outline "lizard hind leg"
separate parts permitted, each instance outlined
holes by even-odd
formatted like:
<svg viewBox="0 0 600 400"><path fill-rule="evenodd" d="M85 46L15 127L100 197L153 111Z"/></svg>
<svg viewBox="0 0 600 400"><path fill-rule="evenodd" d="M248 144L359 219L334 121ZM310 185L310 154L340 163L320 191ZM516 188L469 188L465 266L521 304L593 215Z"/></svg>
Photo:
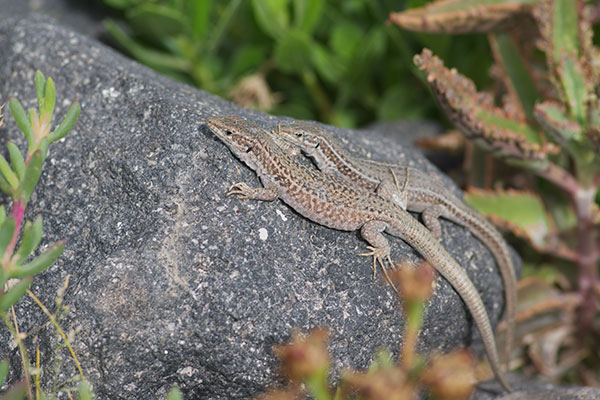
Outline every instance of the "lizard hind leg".
<svg viewBox="0 0 600 400"><path fill-rule="evenodd" d="M384 264L384 258L390 263L390 267L394 267L391 260L389 243L382 233L388 226L387 222L374 220L376 221L370 221L364 224L361 228L361 236L371 245L367 247L371 252L359 254L361 256L373 256L373 261L374 277L376 273L376 263L380 264L385 278L395 291L398 292L398 291L388 274Z"/></svg>
<svg viewBox="0 0 600 400"><path fill-rule="evenodd" d="M373 247L374 246L367 246L367 249L371 252L358 254L361 256L373 256L373 278L376 278L377 264L380 265L383 273L386 280L397 294L399 292L388 273L388 272L384 264L384 259L388 259L387 260L391 267L394 265L388 251L387 255L385 249Z"/></svg>

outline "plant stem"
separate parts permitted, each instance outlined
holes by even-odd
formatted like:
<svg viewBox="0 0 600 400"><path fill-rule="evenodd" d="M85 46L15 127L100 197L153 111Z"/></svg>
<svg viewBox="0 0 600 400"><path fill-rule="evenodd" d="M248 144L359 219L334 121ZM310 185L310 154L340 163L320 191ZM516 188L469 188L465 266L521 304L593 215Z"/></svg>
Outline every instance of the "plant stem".
<svg viewBox="0 0 600 400"><path fill-rule="evenodd" d="M2 261L2 266L8 266L11 257L19 235L25 211L25 202L21 199L14 201L12 211L12 215L15 220L15 228L10 242L5 251Z"/></svg>
<svg viewBox="0 0 600 400"><path fill-rule="evenodd" d="M11 307L11 310L14 322L14 326L10 321L6 314L7 313L0 313L0 315L11 334L15 339L17 343L21 357L22 364L25 378L28 397L29 400L34 400L33 394L31 390L31 378L29 372L29 361L25 347L21 339L16 318L16 315L14 311L14 307Z"/></svg>
<svg viewBox="0 0 600 400"><path fill-rule="evenodd" d="M580 332L587 335L593 328L594 320L597 309L596 303L597 299L597 294L595 290L595 286L598 281L598 262L600 254L597 247L597 236L596 227L593 220L593 208L595 192L595 188L581 188L577 193L574 199L574 203L578 220L577 231L578 252L580 256L577 264L579 270L578 287L580 298L579 310L577 314L577 322Z"/></svg>

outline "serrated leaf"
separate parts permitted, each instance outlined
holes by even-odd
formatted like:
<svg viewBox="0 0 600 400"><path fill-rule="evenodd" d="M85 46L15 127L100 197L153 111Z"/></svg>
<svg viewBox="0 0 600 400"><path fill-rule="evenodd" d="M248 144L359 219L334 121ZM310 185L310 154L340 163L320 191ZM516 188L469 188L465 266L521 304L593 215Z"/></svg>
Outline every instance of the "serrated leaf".
<svg viewBox="0 0 600 400"><path fill-rule="evenodd" d="M23 179L25 171L25 161L19 149L13 142L8 142L7 147L9 152L11 163L12 168L15 172L19 180Z"/></svg>
<svg viewBox="0 0 600 400"><path fill-rule="evenodd" d="M252 0L252 6L256 22L265 33L275 39L281 38L288 29L290 20L288 6L288 0Z"/></svg>
<svg viewBox="0 0 600 400"><path fill-rule="evenodd" d="M325 4L324 0L293 0L294 12L294 26L299 29L307 33L311 33L323 13L324 5Z"/></svg>
<svg viewBox="0 0 600 400"><path fill-rule="evenodd" d="M570 54L579 55L579 43L578 36L579 32L578 25L578 12L577 14L578 1L568 0L556 0L549 4L553 4L552 39L553 56L556 63L560 63L564 54Z"/></svg>
<svg viewBox="0 0 600 400"><path fill-rule="evenodd" d="M31 284L34 279L30 277L28 278L22 279L13 286L0 297L0 313L4 313L20 299L25 293Z"/></svg>
<svg viewBox="0 0 600 400"><path fill-rule="evenodd" d="M55 86L53 80L49 77L46 81L44 91L44 96L42 105L40 107L40 113L42 116L46 115L48 120L51 120L54 110L55 105L56 93Z"/></svg>
<svg viewBox="0 0 600 400"><path fill-rule="evenodd" d="M553 223L547 214L542 200L536 195L529 192L507 191L488 191L470 188L465 195L465 201L497 224L511 230L515 234L525 238L537 248L543 249L547 247L546 239L554 230Z"/></svg>
<svg viewBox="0 0 600 400"><path fill-rule="evenodd" d="M184 22L186 18L181 11L171 6L159 4L155 4L147 2L139 5L126 12L126 16L132 28L137 34L153 40L164 40L168 37L174 36L182 33L185 26Z"/></svg>
<svg viewBox="0 0 600 400"><path fill-rule="evenodd" d="M282 71L290 73L298 73L310 67L311 48L313 43L308 35L304 32L296 30L291 30L286 33L281 40L278 41L274 50L274 56L278 66Z"/></svg>
<svg viewBox="0 0 600 400"><path fill-rule="evenodd" d="M10 270L9 274L9 278L22 278L39 274L49 267L63 252L66 243L64 240L56 243L50 247L40 255L30 262L26 264L17 267Z"/></svg>
<svg viewBox="0 0 600 400"><path fill-rule="evenodd" d="M453 69L447 69L439 58L433 55L430 50L424 49L422 53L414 57L414 61L418 68L427 71L427 79L437 97L441 107L449 118L463 134L498 156L514 162L519 162L525 167L532 169L544 168L547 162L547 155L557 150L555 145L541 142L539 132L519 120L515 120L504 110L494 106L493 99L490 94L477 91L473 82Z"/></svg>
<svg viewBox="0 0 600 400"><path fill-rule="evenodd" d="M423 7L411 9L403 12L391 13L389 19L396 24L405 29L422 32L433 33L447 33L451 34L464 33L474 33L489 32L504 29L515 23L518 17L522 16L529 12L538 0L443 0L430 3Z"/></svg>
<svg viewBox="0 0 600 400"><path fill-rule="evenodd" d="M15 190L19 187L19 179L15 173L11 168L9 164L5 158L0 154L0 171L12 189Z"/></svg>
<svg viewBox="0 0 600 400"><path fill-rule="evenodd" d="M40 150L36 150L32 155L30 159L26 169L24 178L21 183L21 197L26 203L29 199L33 190L39 179L41 173L43 161L42 154Z"/></svg>
<svg viewBox="0 0 600 400"><path fill-rule="evenodd" d="M60 124L48 137L50 143L56 142L61 139L71 130L78 119L81 109L78 101L74 101L69 108L63 120Z"/></svg>
<svg viewBox="0 0 600 400"><path fill-rule="evenodd" d="M0 227L0 259L4 256L8 246L14 236L14 232L16 228L16 220L12 217L8 217L10 218L6 218Z"/></svg>
<svg viewBox="0 0 600 400"><path fill-rule="evenodd" d="M25 135L28 143L33 143L33 137L32 128L31 124L23 107L19 101L12 97L9 101L9 108L19 128Z"/></svg>
<svg viewBox="0 0 600 400"><path fill-rule="evenodd" d="M571 140L581 140L583 136L582 135L581 126L569 118L564 107L561 104L549 101L548 101L535 105L534 115L544 130L553 136L557 142L563 144Z"/></svg>
<svg viewBox="0 0 600 400"><path fill-rule="evenodd" d="M43 224L41 216L37 216L33 223L27 221L24 228L23 237L21 241L21 245L15 253L13 264L15 265L19 265L26 261L27 259L37 247L41 241L43 232Z"/></svg>
<svg viewBox="0 0 600 400"><path fill-rule="evenodd" d="M589 97L587 91L584 73L580 64L573 56L565 56L561 60L560 76L570 113L573 119L580 124L585 124L587 115L586 106L586 102Z"/></svg>

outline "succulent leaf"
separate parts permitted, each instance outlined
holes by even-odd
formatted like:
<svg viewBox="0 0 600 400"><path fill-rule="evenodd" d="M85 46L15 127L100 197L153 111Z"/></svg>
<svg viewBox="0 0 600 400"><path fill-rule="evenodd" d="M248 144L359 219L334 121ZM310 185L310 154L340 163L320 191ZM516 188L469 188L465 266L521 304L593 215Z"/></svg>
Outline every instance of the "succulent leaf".
<svg viewBox="0 0 600 400"><path fill-rule="evenodd" d="M451 120L467 137L475 140L485 148L490 150L496 155L507 159L525 161L525 166L536 169L543 168L546 164L548 154L556 151L556 147L550 143L544 143L536 130L522 122L511 118L504 110L494 106L491 95L477 91L473 82L459 73L454 69L448 70L440 59L432 54L430 50L424 49L422 53L414 57L415 64L427 73L427 79L437 97L442 108Z"/></svg>
<svg viewBox="0 0 600 400"><path fill-rule="evenodd" d="M13 286L0 297L0 313L4 313L18 301L25 293L31 284L34 278L30 277L28 278L22 279Z"/></svg>
<svg viewBox="0 0 600 400"><path fill-rule="evenodd" d="M401 12L391 13L389 19L394 23L407 30L431 33L445 33L449 34L487 32L505 29L516 23L520 17L530 12L537 0L443 0L430 3L423 7L415 8Z"/></svg>
<svg viewBox="0 0 600 400"><path fill-rule="evenodd" d="M63 252L66 243L64 240L56 243L50 247L35 259L28 263L13 269L10 271L9 278L22 278L39 274L49 267Z"/></svg>

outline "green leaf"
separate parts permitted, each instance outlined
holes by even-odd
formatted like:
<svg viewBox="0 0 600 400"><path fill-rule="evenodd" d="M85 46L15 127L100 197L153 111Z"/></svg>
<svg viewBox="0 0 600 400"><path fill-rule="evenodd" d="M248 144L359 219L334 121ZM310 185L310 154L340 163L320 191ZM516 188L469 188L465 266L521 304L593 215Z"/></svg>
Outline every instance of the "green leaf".
<svg viewBox="0 0 600 400"><path fill-rule="evenodd" d="M93 400L94 398L92 390L90 384L86 381L82 381L78 386L78 396L79 400Z"/></svg>
<svg viewBox="0 0 600 400"><path fill-rule="evenodd" d="M323 13L324 5L324 0L293 0L294 12L294 26L299 29L307 33L311 33Z"/></svg>
<svg viewBox="0 0 600 400"><path fill-rule="evenodd" d="M498 33L493 36L495 40L504 70L508 76L513 87L518 96L524 111L527 118L532 118L533 108L538 98L540 97L536 89L531 76L527 70L518 49L510 35L503 33Z"/></svg>
<svg viewBox="0 0 600 400"><path fill-rule="evenodd" d="M36 70L35 77L35 83L37 99L38 103L38 107L41 108L43 103L44 94L45 82L45 78L43 74L40 70Z"/></svg>
<svg viewBox="0 0 600 400"><path fill-rule="evenodd" d="M19 180L23 179L25 171L25 162L21 152L17 146L12 142L8 142L7 147L9 152L12 168L16 173Z"/></svg>
<svg viewBox="0 0 600 400"><path fill-rule="evenodd" d="M63 252L66 242L61 240L50 247L31 262L13 269L9 273L9 278L22 278L38 274L42 272L50 266Z"/></svg>
<svg viewBox="0 0 600 400"><path fill-rule="evenodd" d="M29 199L39 179L41 173L43 161L44 161L41 150L36 150L32 155L29 161L25 174L24 178L21 183L21 197L26 203Z"/></svg>
<svg viewBox="0 0 600 400"><path fill-rule="evenodd" d="M471 189L465 195L466 202L491 219L495 223L513 231L517 235L526 238L533 246L539 249L547 247L546 239L554 230L552 221L547 214L544 204L538 196L529 192L507 191L499 192Z"/></svg>
<svg viewBox="0 0 600 400"><path fill-rule="evenodd" d="M11 307L24 295L31 284L34 278L30 277L21 280L17 283L10 289L4 293L4 294L0 299L0 313L4 313Z"/></svg>
<svg viewBox="0 0 600 400"><path fill-rule="evenodd" d="M280 39L288 29L290 20L288 6L289 0L252 0L252 6L256 22L265 33L275 39Z"/></svg>
<svg viewBox="0 0 600 400"><path fill-rule="evenodd" d="M3 386L9 371L9 362L6 360L2 360L4 361L0 362L0 387L2 387Z"/></svg>
<svg viewBox="0 0 600 400"><path fill-rule="evenodd" d="M310 67L311 49L313 44L310 37L304 32L296 30L291 30L285 34L281 40L277 42L274 52L275 60L282 71L290 73L298 73Z"/></svg>
<svg viewBox="0 0 600 400"><path fill-rule="evenodd" d="M3 393L2 400L20 400L24 399L26 395L26 391L27 387L26 382L20 381L10 387L7 392ZM38 400L44 400L43 398Z"/></svg>
<svg viewBox="0 0 600 400"><path fill-rule="evenodd" d="M0 154L0 171L13 190L16 190L19 186L19 180L17 176L10 166L6 159Z"/></svg>
<svg viewBox="0 0 600 400"><path fill-rule="evenodd" d="M580 124L585 125L587 112L586 109L586 102L589 97L587 92L584 74L581 66L578 61L572 56L566 56L562 58L560 73L560 76L570 113L574 120Z"/></svg>
<svg viewBox="0 0 600 400"><path fill-rule="evenodd" d="M34 139L33 138L32 127L26 114L24 109L21 104L18 100L14 98L9 98L9 107L12 114L19 128L25 135L28 143L33 143Z"/></svg>
<svg viewBox="0 0 600 400"><path fill-rule="evenodd" d="M353 57L356 51L360 48L362 40L364 39L365 33L360 28L353 24L345 22L342 22L334 26L329 41L329 45L335 54L340 57L347 60Z"/></svg>
<svg viewBox="0 0 600 400"><path fill-rule="evenodd" d="M117 24L110 20L104 22L104 27L113 37L118 43L121 46L135 58L145 64L160 71L183 72L188 72L191 68L190 62L186 58L175 56L166 52L162 52L150 49L141 45L127 35Z"/></svg>
<svg viewBox="0 0 600 400"><path fill-rule="evenodd" d="M476 115L487 124L497 126L515 132L519 133L525 137L529 143L534 143L538 144L542 143L540 133L529 125L521 123L521 122L507 118L485 111L481 111Z"/></svg>
<svg viewBox="0 0 600 400"><path fill-rule="evenodd" d="M6 251L8 246L13 238L14 232L16 228L16 222L15 218L11 216L12 217L6 218L0 227L0 258L4 257Z"/></svg>
<svg viewBox="0 0 600 400"><path fill-rule="evenodd" d="M545 131L552 135L557 142L563 144L567 141L574 140L580 141L583 137L582 130L580 125L570 119L566 112L565 108L562 105L549 101L537 104L534 109L534 114L536 118Z"/></svg>
<svg viewBox="0 0 600 400"><path fill-rule="evenodd" d="M166 400L183 400L183 396L181 392L177 387L173 387L169 392L167 396Z"/></svg>
<svg viewBox="0 0 600 400"><path fill-rule="evenodd" d="M1 190L6 194L10 196L13 196L14 192L10 185L9 184L4 177L0 174L0 190Z"/></svg>
<svg viewBox="0 0 600 400"><path fill-rule="evenodd" d="M133 30L139 35L156 41L164 40L168 37L175 36L181 34L186 26L186 18L181 11L175 8L165 5L149 3L143 3L125 13Z"/></svg>
<svg viewBox="0 0 600 400"><path fill-rule="evenodd" d="M53 80L49 77L46 81L44 92L44 96L42 105L40 107L40 116L49 115L51 120L54 110L55 105L56 93L55 86Z"/></svg>
<svg viewBox="0 0 600 400"><path fill-rule="evenodd" d="M0 206L0 225L5 222L6 216L6 210L4 205Z"/></svg>
<svg viewBox="0 0 600 400"><path fill-rule="evenodd" d="M212 0L203 0L201 1L196 1L188 2L187 4L190 8L189 13L191 20L191 24L193 37L196 42L201 41L204 37L210 26L210 19L211 11L213 3Z"/></svg>
<svg viewBox="0 0 600 400"><path fill-rule="evenodd" d="M311 57L310 59L312 64L320 76L325 80L333 84L340 82L345 74L347 69L347 64L333 54L323 46L316 42L311 48Z"/></svg>
<svg viewBox="0 0 600 400"><path fill-rule="evenodd" d="M3 289L7 279L6 274L6 269L4 268L0 268L0 288L1 286ZM0 388L2 384L2 382L1 381L0 384ZM1 294L0 296L1 298Z"/></svg>
<svg viewBox="0 0 600 400"><path fill-rule="evenodd" d="M27 221L24 228L24 231L20 246L16 252L14 258L14 264L19 265L26 261L29 256L38 246L42 239L43 227L42 216L37 216L33 223Z"/></svg>
<svg viewBox="0 0 600 400"><path fill-rule="evenodd" d="M552 2L553 6L553 16L552 47L554 52L553 56L555 63L560 63L564 54L579 54L579 43L578 36L579 32L578 25L578 17L577 12L578 2L570 0L557 0Z"/></svg>
<svg viewBox="0 0 600 400"><path fill-rule="evenodd" d="M60 124L48 137L50 143L56 142L62 138L72 129L74 125L77 121L80 113L80 106L78 101L74 101L69 108L63 120Z"/></svg>

